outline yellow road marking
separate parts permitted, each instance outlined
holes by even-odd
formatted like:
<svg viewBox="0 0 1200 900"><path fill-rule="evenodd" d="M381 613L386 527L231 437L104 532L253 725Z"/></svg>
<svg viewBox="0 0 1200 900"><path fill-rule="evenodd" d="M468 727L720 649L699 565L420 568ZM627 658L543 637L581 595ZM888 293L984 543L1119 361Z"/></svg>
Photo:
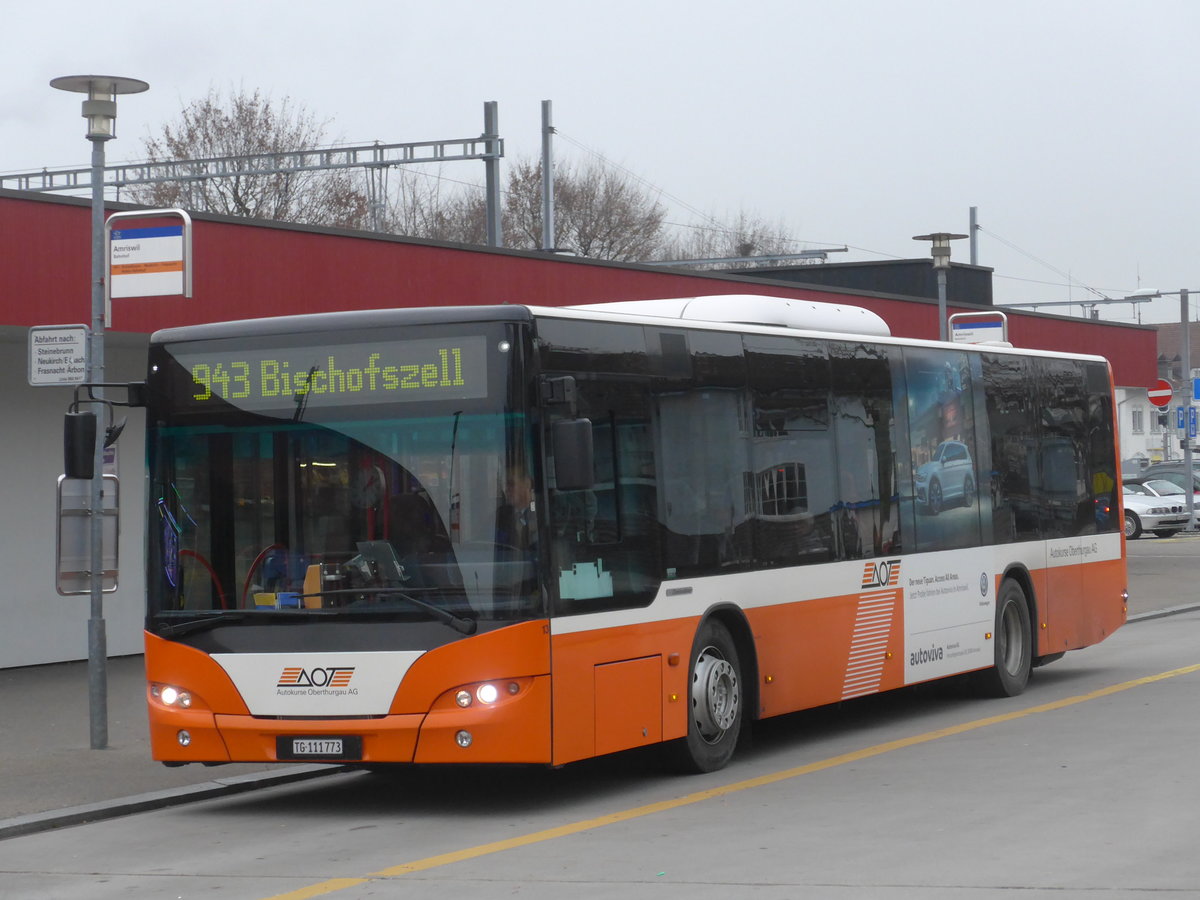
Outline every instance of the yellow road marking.
<svg viewBox="0 0 1200 900"><path fill-rule="evenodd" d="M830 758L694 793L516 837L415 860L355 878L336 878L283 894L274 895L266 900L307 900L373 881L423 871L552 840L690 805L886 754L892 752L1037 714L1051 712L1139 687L1200 671L1200 664L1194 664L1021 710L976 720L876 745Z"/></svg>

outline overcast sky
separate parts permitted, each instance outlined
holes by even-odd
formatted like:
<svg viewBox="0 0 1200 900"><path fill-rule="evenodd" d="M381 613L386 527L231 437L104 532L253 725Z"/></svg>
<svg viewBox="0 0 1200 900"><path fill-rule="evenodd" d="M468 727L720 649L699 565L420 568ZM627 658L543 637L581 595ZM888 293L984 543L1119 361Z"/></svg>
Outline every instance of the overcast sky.
<svg viewBox="0 0 1200 900"><path fill-rule="evenodd" d="M741 209L785 227L808 248L848 245L835 262L926 256L929 247L910 238L931 231L967 232L969 207L979 207L979 263L994 267L997 302L1064 301L1126 296L1137 289L1200 290L1200 182L1195 161L1200 153L1200 3L1195 0L968 0L922 3L881 0L767 0L663 2L656 0L459 2L212 0L109 5L61 0L49 8L27 3L5 12L4 78L0 80L0 173L89 164L79 97L52 90L51 77L81 74L123 75L150 82L150 92L119 99L118 139L107 146L108 162L140 159L144 138L211 87L255 89L302 104L325 120L330 140L396 142L471 137L483 131L483 102L495 99L509 160L540 153L540 100L553 100L558 159L600 154L661 191L673 222L696 222L695 210L730 221ZM1142 305L1142 321L1179 321L1177 297ZM444 177L482 182L482 163L456 163L440 170ZM1101 306L1101 318L1136 322L1133 305ZM969 261L967 241L954 244L954 259Z"/></svg>

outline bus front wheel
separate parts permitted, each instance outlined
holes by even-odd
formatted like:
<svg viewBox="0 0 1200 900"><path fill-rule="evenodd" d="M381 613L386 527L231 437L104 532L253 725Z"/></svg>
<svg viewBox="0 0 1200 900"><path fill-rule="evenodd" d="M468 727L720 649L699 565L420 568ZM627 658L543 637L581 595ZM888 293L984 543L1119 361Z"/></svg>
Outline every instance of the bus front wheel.
<svg viewBox="0 0 1200 900"><path fill-rule="evenodd" d="M711 618L702 625L695 638L689 669L688 703L689 713L687 737L676 743L677 761L682 769L696 773L711 772L724 767L732 757L740 735L743 715L742 702L744 697L738 653L730 632L720 621Z"/></svg>
<svg viewBox="0 0 1200 900"><path fill-rule="evenodd" d="M1024 590L1017 581L1007 577L1002 583L997 599L995 628L993 637L994 651L994 666L980 673L982 690L990 696L1003 697L1015 696L1023 692L1028 682L1032 666L1032 631L1030 613Z"/></svg>

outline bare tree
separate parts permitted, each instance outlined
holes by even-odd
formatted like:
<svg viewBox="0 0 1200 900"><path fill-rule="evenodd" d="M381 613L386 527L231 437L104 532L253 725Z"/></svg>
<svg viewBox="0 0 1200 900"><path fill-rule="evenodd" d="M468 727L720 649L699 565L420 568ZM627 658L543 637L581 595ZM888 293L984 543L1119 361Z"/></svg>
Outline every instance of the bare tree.
<svg viewBox="0 0 1200 900"><path fill-rule="evenodd" d="M129 189L135 201L155 206L177 206L246 217L353 228L364 227L368 218L368 200L350 173L317 171L225 177L134 186ZM321 146L325 141L325 122L319 122L304 106L293 106L287 98L278 103L256 91L236 91L227 98L215 87L206 96L185 105L176 121L164 124L158 134L143 141L150 162L280 153Z"/></svg>
<svg viewBox="0 0 1200 900"><path fill-rule="evenodd" d="M437 174L399 167L396 188L390 194L387 214L383 224L383 231L428 239L474 244L486 244L486 202L483 189L475 184L458 185L441 175L440 166Z"/></svg>
<svg viewBox="0 0 1200 900"><path fill-rule="evenodd" d="M129 187L133 200L152 206L178 206L239 216L350 228L367 228L375 221L386 232L471 244L486 243L486 209L483 189L477 185L460 185L439 175L396 168L395 190L387 190L388 170L363 177L346 171L319 171L206 178ZM774 228L742 211L731 228L701 226L681 233L665 226L666 207L637 179L599 161L583 164L560 162L555 171L555 248L591 258L624 261L757 256L787 253L794 243L781 226ZM145 151L151 162L273 154L320 147L325 141L324 126L305 107L273 101L259 92L235 91L227 97L213 87L206 96L183 106L179 118L162 126L158 134L144 140ZM501 221L507 247L538 250L542 243L541 162L519 159L508 172Z"/></svg>
<svg viewBox="0 0 1200 900"><path fill-rule="evenodd" d="M797 252L797 242L782 224L770 225L760 218L741 210L730 226L716 224L717 220L711 217L709 224L686 227L678 225L670 240L663 245L660 258L666 260L718 259L778 256ZM762 262L762 266L794 265L796 261L777 260Z"/></svg>
<svg viewBox="0 0 1200 900"><path fill-rule="evenodd" d="M572 250L580 256L619 261L636 261L651 258L657 253L662 239L666 210L651 193L640 186L630 176L598 163L582 165L566 162L556 166L554 177L555 214L555 248ZM516 162L510 174L505 205L505 232L509 245L536 248L542 243L541 164L527 160Z"/></svg>
<svg viewBox="0 0 1200 900"><path fill-rule="evenodd" d="M636 261L655 256L663 237L664 207L630 178L598 164L580 167L567 162L555 169L555 248L598 259ZM473 185L455 192L445 192L441 181L422 184L419 174L402 178L400 189L393 194L390 230L419 237L484 244L486 207L482 188ZM542 179L540 162L519 159L509 171L503 200L502 225L505 246L517 249L540 249L542 244Z"/></svg>

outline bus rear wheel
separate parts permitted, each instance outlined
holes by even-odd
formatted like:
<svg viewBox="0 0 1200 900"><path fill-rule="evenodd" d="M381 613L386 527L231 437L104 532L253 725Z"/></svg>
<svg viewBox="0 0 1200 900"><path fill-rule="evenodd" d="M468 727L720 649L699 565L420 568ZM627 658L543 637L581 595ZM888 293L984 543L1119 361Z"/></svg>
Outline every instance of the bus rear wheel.
<svg viewBox="0 0 1200 900"><path fill-rule="evenodd" d="M1030 613L1024 590L1017 581L1007 577L1002 583L997 599L995 628L993 637L994 653L994 666L980 673L982 691L990 696L1009 697L1022 693L1028 683L1032 666L1032 631Z"/></svg>
<svg viewBox="0 0 1200 900"><path fill-rule="evenodd" d="M695 638L689 669L688 703L689 711L687 736L675 745L676 761L683 770L696 773L711 772L724 767L732 757L740 735L743 718L741 668L736 646L728 629L719 621L710 618L702 625Z"/></svg>

